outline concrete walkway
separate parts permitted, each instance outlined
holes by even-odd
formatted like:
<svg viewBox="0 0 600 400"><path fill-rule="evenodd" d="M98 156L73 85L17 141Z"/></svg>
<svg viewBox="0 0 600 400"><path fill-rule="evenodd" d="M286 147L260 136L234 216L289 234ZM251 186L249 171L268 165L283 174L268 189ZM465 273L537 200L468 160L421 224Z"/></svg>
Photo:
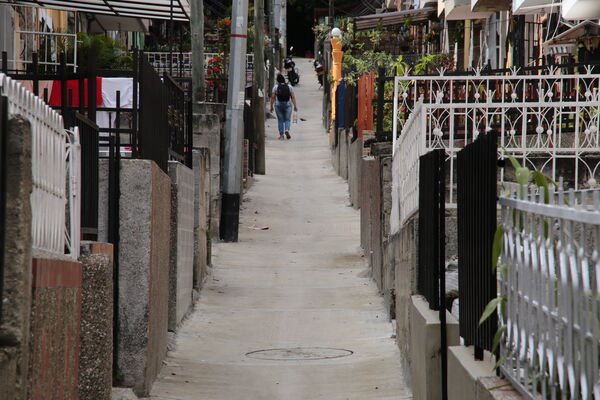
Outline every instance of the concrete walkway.
<svg viewBox="0 0 600 400"><path fill-rule="evenodd" d="M296 91L299 101L301 122L293 128L291 141L277 141L276 120L267 120L267 175L259 177L244 197L239 244L217 244L212 273L192 314L178 331L175 349L170 352L160 375L153 388L152 399L171 400L255 399L276 400L341 399L411 399L410 392L404 387L399 353L393 339L393 326L387 319L382 300L370 278L359 248L359 213L348 206L347 184L332 171L327 137L321 124L321 95L309 60L298 59L302 80ZM253 224L269 226L269 230L259 231L248 229Z"/></svg>

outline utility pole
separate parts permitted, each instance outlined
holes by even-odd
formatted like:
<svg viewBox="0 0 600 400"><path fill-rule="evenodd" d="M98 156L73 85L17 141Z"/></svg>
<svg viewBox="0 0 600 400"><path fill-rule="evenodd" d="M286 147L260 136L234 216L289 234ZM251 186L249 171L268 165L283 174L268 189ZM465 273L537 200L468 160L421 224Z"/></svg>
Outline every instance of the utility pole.
<svg viewBox="0 0 600 400"><path fill-rule="evenodd" d="M334 16L334 0L329 0L329 24L330 26L334 26L333 18Z"/></svg>
<svg viewBox="0 0 600 400"><path fill-rule="evenodd" d="M255 13L254 20L255 28L254 51L254 78L253 93L254 111L255 141L257 146L255 154L255 172L258 174L266 174L265 159L265 103L267 94L264 92L265 88L264 41L264 25L265 21L264 8L264 0L254 0Z"/></svg>
<svg viewBox="0 0 600 400"><path fill-rule="evenodd" d="M282 58L286 57L288 52L287 35L287 0L282 0L281 6L280 25L280 31L282 47Z"/></svg>
<svg viewBox="0 0 600 400"><path fill-rule="evenodd" d="M274 85L275 79L275 44L274 40L275 36L275 20L274 18L275 0L267 0L269 5L269 30L270 46L268 51L269 59L269 80L268 84L269 92Z"/></svg>
<svg viewBox="0 0 600 400"><path fill-rule="evenodd" d="M226 110L226 120L224 144L224 168L222 188L222 203L220 233L221 239L226 242L238 242L240 198L242 170L243 129L244 125L243 116L245 97L246 65L247 37L248 0L233 0L233 6L230 41L230 57L228 87L228 100Z"/></svg>
<svg viewBox="0 0 600 400"><path fill-rule="evenodd" d="M282 0L274 0L274 23L275 33L274 37L275 41L275 60L277 67L281 72L282 67L281 66L281 48L280 44L281 32L281 4Z"/></svg>
<svg viewBox="0 0 600 400"><path fill-rule="evenodd" d="M203 0L191 0L191 27L192 49L192 94L193 102L200 102L205 101L205 80L204 57L204 21Z"/></svg>

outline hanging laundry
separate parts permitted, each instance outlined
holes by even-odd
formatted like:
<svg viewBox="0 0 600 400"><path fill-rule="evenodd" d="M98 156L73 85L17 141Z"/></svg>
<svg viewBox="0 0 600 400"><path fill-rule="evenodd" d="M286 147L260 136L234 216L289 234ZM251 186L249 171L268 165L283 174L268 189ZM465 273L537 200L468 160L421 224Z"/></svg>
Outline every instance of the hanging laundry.
<svg viewBox="0 0 600 400"><path fill-rule="evenodd" d="M67 80L67 102L68 100L68 91L72 91L72 101L70 105L74 107L79 107L79 80ZM61 96L61 81L57 80L53 82L49 105L60 106L62 105ZM103 77L96 77L96 106L102 106L102 95ZM88 80L84 78L84 106L88 106Z"/></svg>
<svg viewBox="0 0 600 400"><path fill-rule="evenodd" d="M120 107L125 109L133 107L133 78L104 78L102 88L102 101L103 107L110 108L116 108L117 104L117 92L120 91ZM116 113L109 111L102 111L97 113L97 123L100 128L111 128L115 127L115 120Z"/></svg>

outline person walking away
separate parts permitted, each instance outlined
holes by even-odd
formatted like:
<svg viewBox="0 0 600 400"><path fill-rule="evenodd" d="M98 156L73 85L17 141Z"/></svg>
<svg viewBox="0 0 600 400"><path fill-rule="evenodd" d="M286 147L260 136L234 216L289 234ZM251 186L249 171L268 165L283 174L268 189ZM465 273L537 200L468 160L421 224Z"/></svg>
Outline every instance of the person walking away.
<svg viewBox="0 0 600 400"><path fill-rule="evenodd" d="M285 135L287 139L291 139L290 130L291 125L292 107L296 113L298 110L295 94L291 85L287 84L282 74L278 74L277 79L277 84L273 87L270 106L271 113L275 110L278 120L279 140L283 140Z"/></svg>

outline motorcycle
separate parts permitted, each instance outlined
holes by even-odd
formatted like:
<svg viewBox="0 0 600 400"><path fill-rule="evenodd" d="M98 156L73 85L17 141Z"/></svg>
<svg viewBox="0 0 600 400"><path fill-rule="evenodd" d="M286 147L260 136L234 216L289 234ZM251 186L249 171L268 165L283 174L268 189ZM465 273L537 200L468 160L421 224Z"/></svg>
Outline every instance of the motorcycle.
<svg viewBox="0 0 600 400"><path fill-rule="evenodd" d="M295 63L292 58L293 54L293 47L291 47L289 53L288 57L286 57L283 61L284 70L286 71L289 83L293 86L297 85L300 79L299 72L298 68L296 67Z"/></svg>
<svg viewBox="0 0 600 400"><path fill-rule="evenodd" d="M313 66L317 75L318 83L319 81L320 86L323 86L324 71L324 67L323 65L317 57L313 62ZM319 59L321 55L321 52L319 52Z"/></svg>

